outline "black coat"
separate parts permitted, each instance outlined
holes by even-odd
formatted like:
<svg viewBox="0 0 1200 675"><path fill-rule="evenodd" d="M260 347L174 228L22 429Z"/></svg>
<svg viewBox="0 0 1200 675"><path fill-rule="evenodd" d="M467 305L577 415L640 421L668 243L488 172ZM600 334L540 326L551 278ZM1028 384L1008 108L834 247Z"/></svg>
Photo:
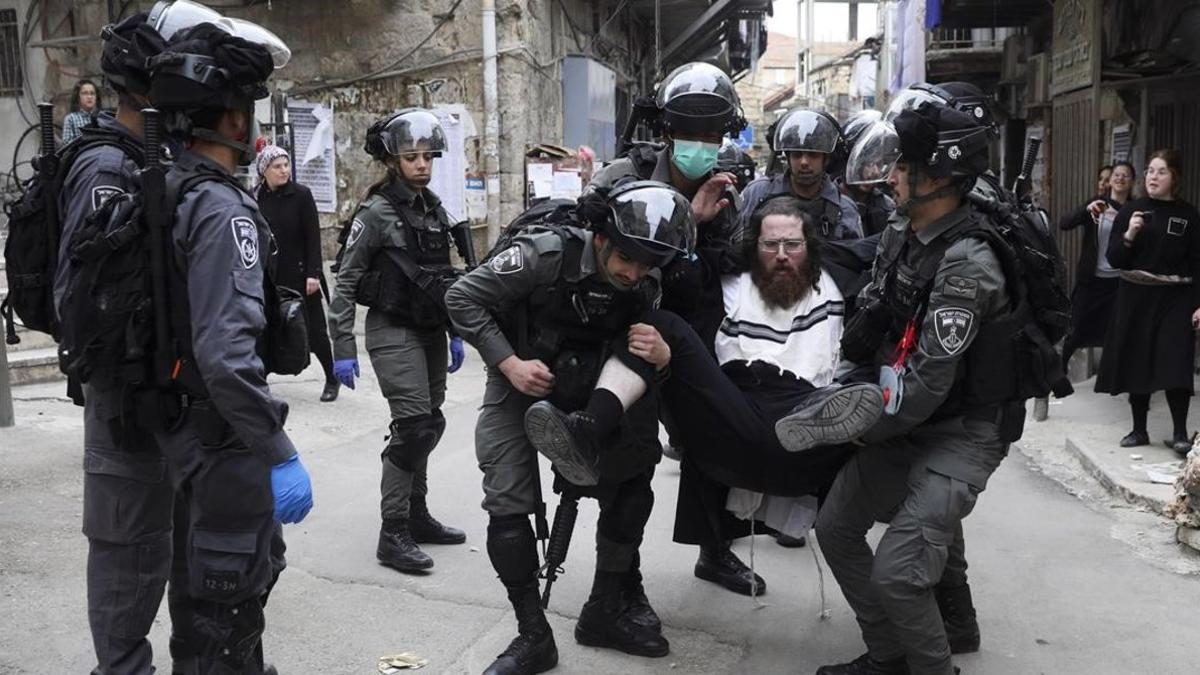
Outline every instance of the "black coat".
<svg viewBox="0 0 1200 675"><path fill-rule="evenodd" d="M306 278L320 279L322 272L322 259L318 215L311 191L303 185L291 181L276 190L269 189L264 182L257 190L256 195L261 211L275 236L279 250L277 265L276 283L304 293Z"/></svg>
<svg viewBox="0 0 1200 675"><path fill-rule="evenodd" d="M1092 199L1065 215L1059 224L1059 229L1066 232L1083 226L1083 239L1079 258L1076 269L1075 281L1076 285L1086 284L1094 278L1098 256L1098 228L1086 207L1095 199ZM1104 197L1110 208L1121 209L1121 204L1108 197ZM1107 241L1103 245L1107 247Z"/></svg>

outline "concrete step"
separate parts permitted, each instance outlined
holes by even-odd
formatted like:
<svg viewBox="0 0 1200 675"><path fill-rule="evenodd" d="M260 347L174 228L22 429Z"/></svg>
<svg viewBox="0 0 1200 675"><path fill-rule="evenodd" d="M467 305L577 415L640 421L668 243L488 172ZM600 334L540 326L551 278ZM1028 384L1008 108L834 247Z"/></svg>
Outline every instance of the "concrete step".
<svg viewBox="0 0 1200 675"><path fill-rule="evenodd" d="M21 342L14 345L6 345L10 355L19 352L43 349L57 346L53 337L45 333L29 330L22 326L16 325L16 333Z"/></svg>
<svg viewBox="0 0 1200 675"><path fill-rule="evenodd" d="M9 351L8 356L8 368L10 381L13 386L43 382L47 382L66 379L59 369L56 347L52 346L44 348L16 351Z"/></svg>

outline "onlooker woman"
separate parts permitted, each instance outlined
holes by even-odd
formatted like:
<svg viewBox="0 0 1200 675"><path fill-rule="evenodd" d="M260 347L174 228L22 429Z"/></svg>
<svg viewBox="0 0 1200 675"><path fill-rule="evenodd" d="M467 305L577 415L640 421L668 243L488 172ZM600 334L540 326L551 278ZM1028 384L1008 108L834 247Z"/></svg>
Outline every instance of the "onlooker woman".
<svg viewBox="0 0 1200 675"><path fill-rule="evenodd" d="M1173 434L1167 445L1183 456L1190 448L1186 422L1189 400L1193 392L1194 332L1200 325L1200 214L1191 204L1177 198L1183 176L1179 154L1172 150L1159 150L1153 153L1145 174L1146 197L1129 201L1118 213L1109 239L1107 260L1121 272L1115 312L1105 343L1096 388L1097 392L1129 393L1134 429L1119 442L1123 448L1149 444L1146 423L1150 394L1164 389L1173 422Z"/></svg>
<svg viewBox="0 0 1200 675"><path fill-rule="evenodd" d="M1097 180L1096 197L1102 198L1109 193L1110 186L1111 175L1115 166L1111 165L1104 165L1099 169L1097 176Z"/></svg>
<svg viewBox="0 0 1200 675"><path fill-rule="evenodd" d="M1117 295L1119 271L1110 264L1107 258L1109 237L1118 212L1130 197L1136 172L1129 162L1121 161L1112 166L1109 191L1101 197L1093 200L1066 216L1060 223L1060 230L1065 231L1083 227L1083 241L1076 269L1076 284L1072 296L1072 326L1063 343L1062 361L1065 369L1074 351L1082 347L1095 347L1103 345L1113 306Z"/></svg>
<svg viewBox="0 0 1200 675"><path fill-rule="evenodd" d="M256 192L257 201L275 236L279 250L276 283L292 288L306 295L305 313L308 329L310 349L316 356L325 375L325 385L319 400L326 402L336 400L340 386L333 373L332 351L321 295L322 259L318 217L314 199L308 188L292 180L289 153L279 146L267 145L257 155L258 186Z"/></svg>
<svg viewBox="0 0 1200 675"><path fill-rule="evenodd" d="M94 82L86 79L80 79L73 88L71 103L71 112L64 118L62 139L65 144L80 135L82 129L91 124L94 117L100 110L100 96L98 88Z"/></svg>

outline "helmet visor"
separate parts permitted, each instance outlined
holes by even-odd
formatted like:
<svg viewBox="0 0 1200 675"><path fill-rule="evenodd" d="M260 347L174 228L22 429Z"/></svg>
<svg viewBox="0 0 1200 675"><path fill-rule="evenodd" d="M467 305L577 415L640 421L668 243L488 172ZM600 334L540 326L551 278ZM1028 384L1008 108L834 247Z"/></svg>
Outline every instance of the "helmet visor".
<svg viewBox="0 0 1200 675"><path fill-rule="evenodd" d="M211 8L189 0L160 0L151 10L148 21L164 39L169 40L180 31L204 23L210 23L232 35L263 46L270 53L276 69L282 68L290 61L291 53L285 42L269 30L255 23L242 19L225 17Z"/></svg>
<svg viewBox="0 0 1200 675"><path fill-rule="evenodd" d="M695 240L695 228L690 203L682 194L668 187L647 186L633 189L617 195L610 200L616 231L625 238L632 239L631 243L661 254L690 254Z"/></svg>
<svg viewBox="0 0 1200 675"><path fill-rule="evenodd" d="M891 123L897 115L906 110L915 110L925 103L930 103L940 106L949 105L945 99L927 90L910 88L898 93L892 101L884 115L884 120Z"/></svg>
<svg viewBox="0 0 1200 675"><path fill-rule="evenodd" d="M885 183L901 154L899 136L891 123L881 121L874 124L863 133L850 152L845 173L845 183L855 185L875 185Z"/></svg>
<svg viewBox="0 0 1200 675"><path fill-rule="evenodd" d="M795 152L802 151L811 152L832 153L837 148L840 132L831 120L821 114L808 110L800 110L789 114L781 121L776 131L775 148L777 152Z"/></svg>
<svg viewBox="0 0 1200 675"><path fill-rule="evenodd" d="M382 138L385 150L393 156L419 152L431 152L437 156L446 150L447 144L445 134L436 116L424 110L415 110L397 115L384 128Z"/></svg>

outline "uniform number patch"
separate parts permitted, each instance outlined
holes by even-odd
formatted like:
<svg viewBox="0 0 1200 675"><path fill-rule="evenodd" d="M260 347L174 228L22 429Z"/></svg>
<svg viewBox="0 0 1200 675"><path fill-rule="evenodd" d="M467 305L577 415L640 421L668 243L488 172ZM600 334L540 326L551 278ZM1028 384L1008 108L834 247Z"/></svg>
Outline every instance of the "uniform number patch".
<svg viewBox="0 0 1200 675"><path fill-rule="evenodd" d="M361 236L365 226L363 222L357 218L352 221L350 229L347 236L346 247L348 248L354 245Z"/></svg>
<svg viewBox="0 0 1200 675"><path fill-rule="evenodd" d="M111 186L98 186L93 188L92 193L92 207L94 211L100 209L104 202L110 198L119 195L124 194L124 190Z"/></svg>
<svg viewBox="0 0 1200 675"><path fill-rule="evenodd" d="M523 269L523 256L519 246L515 245L497 254L490 264L494 272L498 274L508 274L517 272Z"/></svg>
<svg viewBox="0 0 1200 675"><path fill-rule="evenodd" d="M236 217L231 219L231 225L237 250L244 268L249 269L257 264L259 257L259 245L258 230L254 220L246 217Z"/></svg>
<svg viewBox="0 0 1200 675"><path fill-rule="evenodd" d="M1178 217L1170 217L1168 221L1167 231L1169 235L1178 236L1183 236L1185 233L1189 222L1187 219Z"/></svg>
<svg viewBox="0 0 1200 675"><path fill-rule="evenodd" d="M974 314L969 310L958 308L942 308L934 311L934 321L936 336L940 344L948 355L954 355L964 347L975 318Z"/></svg>

